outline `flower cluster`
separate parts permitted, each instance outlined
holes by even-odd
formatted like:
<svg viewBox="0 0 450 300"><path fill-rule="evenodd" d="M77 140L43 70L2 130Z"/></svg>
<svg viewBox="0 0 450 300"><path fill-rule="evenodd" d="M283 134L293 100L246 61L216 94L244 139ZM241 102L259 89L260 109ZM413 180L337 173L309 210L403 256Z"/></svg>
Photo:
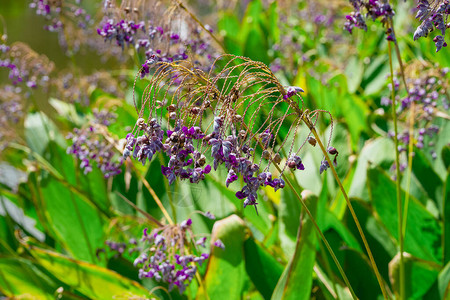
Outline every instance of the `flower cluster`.
<svg viewBox="0 0 450 300"><path fill-rule="evenodd" d="M55 66L46 56L38 54L27 45L20 42L17 42L8 47L5 43L0 45L0 68L2 67L8 69L9 73L8 77L13 85L24 85L29 88L35 88L40 87L47 88L49 84L49 76Z"/></svg>
<svg viewBox="0 0 450 300"><path fill-rule="evenodd" d="M171 185L178 177L180 180L189 179L191 183L197 183L205 178L204 174L208 174L211 170L211 165L205 165L205 157L199 152L195 150L194 143L196 140L200 140L205 136L199 127L190 127L182 126L181 122L172 130L167 130L167 139L163 142L165 134L155 118L151 120L148 125L142 118L137 121L138 128L144 133L136 139L133 134L128 134L126 139L127 143L123 155L125 159L131 155L145 165L146 161L152 159L155 154L164 152L170 159L167 167L163 165L161 168L163 175L166 176Z"/></svg>
<svg viewBox="0 0 450 300"><path fill-rule="evenodd" d="M146 88L152 94L144 94L142 103L150 105L141 107L141 111L151 112L147 122L144 118L139 118L133 131L127 135L125 148L123 154L124 158L131 156L144 164L157 153L168 155L168 164L161 167L163 175L172 183L177 179L198 183L213 169L217 170L220 166L224 166L227 172L225 183L227 187L241 177L244 185L236 193L236 197L243 200L244 207L252 204L256 208L259 189L268 185L276 191L286 186L282 176L285 169L296 171L306 169L299 154L300 149L294 151L293 146L303 119L312 116L316 120L320 111L313 111L306 117L295 98L303 90L298 87L283 88L266 65L246 59L226 55L224 64L229 66L210 78L202 76L194 77L195 71L190 70L186 62L170 63L158 63L157 73L152 76L150 86ZM287 134L277 142L277 136L284 122L288 123L290 128ZM242 73L232 65L235 60L248 68ZM284 145L290 148L283 163ZM256 76L250 70L255 67L262 71ZM272 164L278 170L275 176L269 169ZM217 87L218 83L229 88L220 91ZM212 161L212 167L205 162L209 156ZM269 83L278 88L265 88ZM235 83L234 78L243 78ZM259 113L266 116L259 119Z"/></svg>
<svg viewBox="0 0 450 300"><path fill-rule="evenodd" d="M198 59L202 58L207 59L209 63L217 56L204 31L190 22L191 20L182 18L182 11L179 11L179 17L183 20L172 20L172 16L167 16L166 20L162 18L165 14L163 10L157 8L161 5L153 5L151 9L145 4L146 0L139 3L133 3L137 7L126 6L116 7L111 1L105 0L105 16L96 32L107 41L114 41L122 50L127 46L133 47L139 52L144 52L147 61L142 66L141 78L148 73L150 64L157 61L170 62L178 60L184 60L188 58L188 54L193 55ZM208 26L207 30L212 30ZM140 16L137 12L141 12ZM139 16L138 20L135 16Z"/></svg>
<svg viewBox="0 0 450 300"><path fill-rule="evenodd" d="M437 35L432 39L435 43L436 47L436 52L440 51L442 48L447 46L447 43L445 41L445 34L446 30L450 25L446 23L446 22L450 13L450 1L448 0L438 1L440 0L419 0L418 4L417 9L416 19L420 20L421 24L419 25L414 33L413 39L416 40L421 37L425 37L429 35L428 34L436 29L440 31L441 35Z"/></svg>
<svg viewBox="0 0 450 300"><path fill-rule="evenodd" d="M107 72L99 71L89 75L80 75L74 76L74 74L67 72L63 72L59 74L52 79L52 86L56 88L57 97L69 103L79 103L84 106L88 106L90 102L90 95L95 89L99 89L102 91L121 98L124 96L122 91L118 86L120 83Z"/></svg>
<svg viewBox="0 0 450 300"><path fill-rule="evenodd" d="M74 20L80 28L86 28L91 20L91 16L81 6L81 0L67 1L38 0L37 0L33 0L28 6L33 9L37 15L40 15L44 17L48 20L50 24L45 26L44 29L53 32L57 32L62 30L64 26L63 18Z"/></svg>
<svg viewBox="0 0 450 300"><path fill-rule="evenodd" d="M139 267L139 278L152 278L159 282L169 283L169 291L177 286L181 295L197 273L197 266L201 266L204 261L210 256L206 253L200 253L196 246L205 247L206 236L194 241L194 236L191 229L192 220L188 219L177 225L169 225L154 229L149 233L146 227L144 230L141 242L145 245L145 249L134 262L134 265ZM217 247L225 248L223 243L220 240L216 241ZM191 252L199 254L193 254L187 253L188 248Z"/></svg>
<svg viewBox="0 0 450 300"><path fill-rule="evenodd" d="M386 23L388 19L394 16L394 12L391 6L388 1L376 0L349 0L355 10L346 16L346 21L344 25L344 29L351 33L354 27L367 31L366 19L370 17L374 22L376 19L380 19L382 23ZM387 39L392 41L394 38L391 32ZM363 14L365 9L365 17Z"/></svg>
<svg viewBox="0 0 450 300"><path fill-rule="evenodd" d="M24 115L23 108L20 95L21 89L20 87L16 87L7 85L0 88L0 112L1 110L0 119L0 152L3 150L14 136L13 132Z"/></svg>
<svg viewBox="0 0 450 300"><path fill-rule="evenodd" d="M331 51L345 51L344 48L348 46L347 41L348 37L336 33L335 28L341 16L343 7L343 3L339 1L331 1L304 0L294 9L286 3L278 3L279 17L277 26L280 32L280 39L271 48L269 53L273 53L274 58L270 65L271 70L275 73L283 70L285 76L291 76L295 77L300 67L304 69L306 64L315 60L314 50L318 45L333 45L333 47L326 47ZM314 41L318 44L309 44L301 42L305 34L315 35ZM305 72L316 75L317 71L317 65L314 65L311 69ZM320 76L324 76L324 72L320 72Z"/></svg>
<svg viewBox="0 0 450 300"><path fill-rule="evenodd" d="M448 88L448 81L446 77L449 68L434 68L430 66L422 65L418 66L412 65L407 68L412 69L420 76L413 76L407 79L408 88L408 92L404 97L397 96L398 107L396 108L399 119L408 122L409 118L408 113L411 113L412 103L415 103L415 124L414 136L410 137L408 125L398 133L399 151L406 153L410 139L413 138L413 145L419 149L429 148L433 158L437 157L435 152L433 138L439 132L439 128L434 121L442 115L446 115L449 109ZM383 97L380 103L384 106L389 106L393 104L387 97ZM394 89L399 90L399 81L396 77L394 80ZM394 137L394 132L388 132L389 137ZM388 88L392 89L391 84Z"/></svg>
<svg viewBox="0 0 450 300"><path fill-rule="evenodd" d="M123 163L123 159L115 155L114 147L110 144L106 138L108 135L105 125L111 123L116 119L116 115L102 111L100 112L95 112L95 120L86 127L81 129L75 128L72 133L69 133L66 138L72 140L72 145L67 148L67 153L72 155L81 161L80 166L84 170L84 174L91 172L93 167L94 162L104 175L105 179L116 175L121 172L121 166Z"/></svg>

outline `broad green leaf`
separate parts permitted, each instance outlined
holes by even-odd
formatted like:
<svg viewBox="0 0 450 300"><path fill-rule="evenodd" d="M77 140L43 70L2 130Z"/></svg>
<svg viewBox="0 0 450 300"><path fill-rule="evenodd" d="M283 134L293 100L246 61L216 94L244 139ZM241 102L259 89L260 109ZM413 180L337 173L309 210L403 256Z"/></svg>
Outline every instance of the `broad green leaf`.
<svg viewBox="0 0 450 300"><path fill-rule="evenodd" d="M447 170L450 166L450 145L447 145L443 147L441 154L442 159L443 159L444 166Z"/></svg>
<svg viewBox="0 0 450 300"><path fill-rule="evenodd" d="M54 295L57 288L53 282L29 261L21 258L14 258L0 257L0 292L9 297L16 299L55 299Z"/></svg>
<svg viewBox="0 0 450 300"><path fill-rule="evenodd" d="M268 47L266 39L264 35L261 30L257 28L254 28L249 30L244 47L243 55L248 57L256 61L260 61L266 64L269 64L270 60L267 54L267 49ZM254 51L257 49L259 51Z"/></svg>
<svg viewBox="0 0 450 300"><path fill-rule="evenodd" d="M355 238L352 234L338 218L332 213L326 210L323 228L321 228L324 232L328 230L333 230L337 232L340 236L347 246L357 250L361 250L361 248L359 244Z"/></svg>
<svg viewBox="0 0 450 300"><path fill-rule="evenodd" d="M357 56L351 56L345 69L346 78L347 76L348 89L350 93L354 93L360 86L362 79L364 71L363 62L356 57Z"/></svg>
<svg viewBox="0 0 450 300"><path fill-rule="evenodd" d="M434 283L438 277L440 266L434 263L427 261L418 259L412 256L408 253L404 253L405 283L405 287L406 299L421 299ZM399 252L389 264L389 272L393 289L397 296L399 293L399 280L400 254Z"/></svg>
<svg viewBox="0 0 450 300"><path fill-rule="evenodd" d="M24 124L25 128L25 136L28 146L35 152L42 155L47 146L50 141L56 141L60 145L65 145L66 143L64 138L61 134L56 126L47 116L40 112L39 113L29 114L26 119Z"/></svg>
<svg viewBox="0 0 450 300"><path fill-rule="evenodd" d="M367 188L367 170L369 166L381 166L385 168L389 168L394 160L394 144L389 138L376 138L378 139L367 141L359 155L355 172L351 186L348 193L349 197L359 198L366 201L369 201L369 196Z"/></svg>
<svg viewBox="0 0 450 300"><path fill-rule="evenodd" d="M438 277L438 287L440 299L449 299L450 295L450 263L447 263L445 267L440 273Z"/></svg>
<svg viewBox="0 0 450 300"><path fill-rule="evenodd" d="M339 299L346 300L351 300L353 299L347 287L344 287L328 278L327 274L322 270L317 263L314 267L314 271L317 277L318 284L321 288L322 292L323 292L326 299L337 299L336 290L339 297ZM333 289L335 285L336 289Z"/></svg>
<svg viewBox="0 0 450 300"><path fill-rule="evenodd" d="M108 197L107 196L106 183L100 170L94 165L92 171L85 175L83 171L77 164L81 163L80 161L75 159L72 155L67 154L65 149L54 142L50 141L44 155L49 157L48 162L63 176L65 181L85 195L87 200L97 207L103 212L107 212L110 206Z"/></svg>
<svg viewBox="0 0 450 300"><path fill-rule="evenodd" d="M247 273L255 286L264 298L269 300L283 271L283 267L268 251L262 248L254 239L250 238L245 241L244 246L245 264Z"/></svg>
<svg viewBox="0 0 450 300"><path fill-rule="evenodd" d="M449 204L450 198L450 173L448 173L447 178L445 183L445 187L443 201L443 205L442 209L443 213L443 232L444 230L443 239L444 239L443 246L444 247L443 252L444 258L443 260L444 264L448 264L450 261L450 202Z"/></svg>
<svg viewBox="0 0 450 300"><path fill-rule="evenodd" d="M410 197L408 213L408 220L404 243L405 247L405 251L411 253L412 255L425 260L431 260L435 262L441 262L442 257L441 238L441 233L442 229L440 225L428 211L414 197ZM398 216L395 183L380 170L375 168L368 170L368 185L370 192L371 200L378 215L384 225L392 236L398 240ZM402 201L404 201L404 194L402 191Z"/></svg>
<svg viewBox="0 0 450 300"><path fill-rule="evenodd" d="M317 242L316 232L313 223L305 213L304 218L300 227L299 226L295 252L282 274L274 291L271 299L310 299L313 276L312 278L315 261ZM303 197L313 217L315 217L316 213L318 197L311 194Z"/></svg>
<svg viewBox="0 0 450 300"><path fill-rule="evenodd" d="M434 283L428 291L423 297L423 299L438 299L445 300L449 299L450 295L450 263L447 263L445 267L441 270L437 278Z"/></svg>
<svg viewBox="0 0 450 300"><path fill-rule="evenodd" d="M345 249L345 248L341 251L345 258L345 262L341 264L346 267L344 270L346 274L351 285L359 299L376 300L382 298L382 293L375 275L371 266L368 258L360 252L353 249Z"/></svg>
<svg viewBox="0 0 450 300"><path fill-rule="evenodd" d="M414 149L414 153L415 153L412 165L412 170L415 176L418 180L427 193L429 198L433 200L436 204L442 206L442 187L443 183L441 179L435 172L432 166L425 156L423 155L422 151L418 149ZM442 207L439 208L442 209Z"/></svg>
<svg viewBox="0 0 450 300"><path fill-rule="evenodd" d="M57 253L33 247L29 247L30 252L37 262L40 265L61 281L92 299L116 299L122 297L128 299L132 297L144 297L149 295L148 291L136 282L126 278L112 271L95 265L72 259Z"/></svg>
<svg viewBox="0 0 450 300"><path fill-rule="evenodd" d="M49 223L56 235L56 238L65 245L74 258L91 262L96 262L95 253L96 249L103 245L104 237L103 227L104 219L100 212L94 206L88 202L83 200L77 193L71 191L63 184L48 174L47 178L43 178L40 182L39 190L43 207Z"/></svg>
<svg viewBox="0 0 450 300"><path fill-rule="evenodd" d="M210 299L220 299L224 297L228 299L240 299L243 295L243 291L249 279L245 269L244 250L243 248L247 229L243 220L234 214L224 219L216 222L213 228L211 240L213 244L218 238L226 245L224 250L220 248L213 246L209 260L203 286L199 291L196 299L205 299L207 296Z"/></svg>
<svg viewBox="0 0 450 300"><path fill-rule="evenodd" d="M238 17L233 13L223 13L220 18L217 24L219 34L223 36L223 42L225 47L229 53L236 55L242 55L243 52L242 47L242 42L239 38L240 28L241 27Z"/></svg>
<svg viewBox="0 0 450 300"><path fill-rule="evenodd" d="M300 225L300 220L301 205L299 201L291 190L290 188L286 188L281 191L282 193L281 201L279 206L278 215L279 223L279 235L281 247L285 255L288 257L292 256L294 252L296 247L295 242L296 244L297 230Z"/></svg>

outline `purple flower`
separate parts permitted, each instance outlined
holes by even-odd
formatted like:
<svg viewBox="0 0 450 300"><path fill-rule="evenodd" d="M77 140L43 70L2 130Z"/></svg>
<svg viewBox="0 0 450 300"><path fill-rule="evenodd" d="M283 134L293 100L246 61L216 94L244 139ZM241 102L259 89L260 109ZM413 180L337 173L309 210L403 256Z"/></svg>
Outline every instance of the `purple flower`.
<svg viewBox="0 0 450 300"><path fill-rule="evenodd" d="M305 91L302 88L294 86L289 86L286 90L286 95L283 96L284 99L287 99L298 93L303 92Z"/></svg>
<svg viewBox="0 0 450 300"><path fill-rule="evenodd" d="M223 249L221 250L225 250L225 246L221 240L219 239L218 239L214 242L214 246Z"/></svg>

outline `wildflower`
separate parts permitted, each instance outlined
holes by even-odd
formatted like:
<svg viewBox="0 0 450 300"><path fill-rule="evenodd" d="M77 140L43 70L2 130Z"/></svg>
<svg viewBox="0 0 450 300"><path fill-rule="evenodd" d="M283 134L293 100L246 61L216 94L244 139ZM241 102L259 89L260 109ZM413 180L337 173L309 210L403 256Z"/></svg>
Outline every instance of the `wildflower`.
<svg viewBox="0 0 450 300"><path fill-rule="evenodd" d="M80 168L84 169L84 175L92 171L92 165L94 162L104 175L105 179L121 173L121 166L123 162L123 158L117 158L113 149L112 145L108 143L104 137L105 131L103 126L106 126L115 120L116 116L108 112L104 111L94 111L95 120L86 127L80 129L76 128L65 137L72 140L72 145L67 148L67 153L72 155L81 161Z"/></svg>
<svg viewBox="0 0 450 300"><path fill-rule="evenodd" d="M387 22L388 18L391 18L395 14L392 8L389 3L384 1L378 0L350 0L351 3L354 9L355 10L348 15L346 15L346 21L343 28L351 34L354 27L362 29L367 32L366 20L363 16L362 11L364 9L366 12L366 18L371 17L373 21L379 19L383 24ZM396 39L395 38L392 32L388 32L387 39L392 41Z"/></svg>
<svg viewBox="0 0 450 300"><path fill-rule="evenodd" d="M214 246L223 249L221 250L225 250L225 246L223 242L219 239L218 239L214 242Z"/></svg>
<svg viewBox="0 0 450 300"><path fill-rule="evenodd" d="M187 248L193 246L205 246L206 236L194 242L192 239L193 234L190 229L192 222L189 218L178 225L169 225L154 229L149 235L145 229L142 240L147 248L145 249L134 262L135 266L139 267L139 278L153 278L157 281L161 281L169 284L169 291L177 287L181 295L197 273L197 268L196 264L201 265L210 256L206 253L195 255L186 253Z"/></svg>
<svg viewBox="0 0 450 300"><path fill-rule="evenodd" d="M198 183L204 179L208 173L221 167L225 169L227 173L224 183L226 187L240 179L242 184L234 196L243 201L243 207L251 205L256 208L259 190L268 185L276 191L286 186L282 176L286 167L293 171L305 169L297 149L293 150L293 144L302 122L311 116L315 118L320 111L313 111L308 115L303 113L301 106L302 101L292 101L291 97L304 91L300 87L290 86L284 89L268 68L261 63L243 59L242 66L257 67L261 71L256 75L246 70L242 72L230 66L232 61L242 59L232 56L224 56L220 59L228 60L226 69L220 69L214 64L208 75L195 76L199 71L187 62L156 62L157 69L150 79L149 91L157 91L153 94L143 95L148 106L149 115L147 119L139 118L132 132L127 135L123 158L130 156L144 164L158 152L168 157L168 163L161 166L161 171L171 185L177 180L188 180L192 183ZM281 127L288 119L290 124L289 135L280 142L277 138ZM281 154L284 146L290 149L283 165ZM273 176L269 169L274 163L278 169L277 176ZM268 109L263 111L268 114L267 118L260 120L259 115L263 107ZM218 82L227 88L220 90L215 86ZM315 145L316 141L311 136L308 140L311 145ZM231 84L231 78L244 78ZM250 86L260 88L256 94ZM268 83L278 88L267 88ZM310 130L314 125L309 124L306 130ZM337 156L337 150L333 150L333 155ZM159 117L166 115L167 119Z"/></svg>
<svg viewBox="0 0 450 300"><path fill-rule="evenodd" d="M440 31L442 35L438 35L433 38L436 48L436 52L440 51L442 48L448 46L444 39L447 27L446 21L450 12L450 3L448 0L440 1L435 1L431 6L428 0L420 0L417 9L417 13L415 18L420 20L421 24L417 28L414 33L413 38L415 41L421 37L427 37L429 33L436 29Z"/></svg>

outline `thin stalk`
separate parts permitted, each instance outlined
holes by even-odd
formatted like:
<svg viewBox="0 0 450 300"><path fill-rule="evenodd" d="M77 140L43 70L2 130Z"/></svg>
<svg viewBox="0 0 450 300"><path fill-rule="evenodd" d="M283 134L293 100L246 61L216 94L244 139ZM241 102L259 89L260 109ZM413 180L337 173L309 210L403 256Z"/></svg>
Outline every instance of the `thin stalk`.
<svg viewBox="0 0 450 300"><path fill-rule="evenodd" d="M287 176L283 174L283 178L290 188L294 193L296 197L300 202L305 212L306 212L321 238L331 256L339 271L352 296L353 299L358 299L346 275L332 249L321 230L315 220L308 208L302 197L298 193L292 184ZM281 174L281 169L275 164L274 164L277 169Z"/></svg>
<svg viewBox="0 0 450 300"><path fill-rule="evenodd" d="M358 299L347 277L331 247L325 237L317 223L309 210L306 204L301 196L294 187L289 179L282 171L279 166L275 163L274 165L280 174L282 174L284 180L288 185L293 192L312 222L317 232L320 236L327 249L330 254L342 277L351 294L353 299ZM256 140L262 148L263 146L260 140ZM245 130L249 130L245 123L241 124L247 129Z"/></svg>
<svg viewBox="0 0 450 300"><path fill-rule="evenodd" d="M321 254L324 258L324 263L326 271L328 274L332 283L334 292L336 293L336 299L339 300L340 300L340 298L335 281L332 278L333 275L330 264L326 256L326 254L324 249L321 245L319 246Z"/></svg>
<svg viewBox="0 0 450 300"><path fill-rule="evenodd" d="M355 212L347 194L339 178L332 162L324 146L321 141L320 137L315 129L314 125L311 122L305 115L303 119L305 123L310 129L317 141L325 157L340 188L347 203L347 205L356 225L369 257L371 264L376 276L382 292L385 299L388 299L388 295L385 287L384 282L379 272L375 262L371 251L366 238L364 234L361 226Z"/></svg>
<svg viewBox="0 0 450 300"><path fill-rule="evenodd" d="M398 230L400 253L400 264L399 268L400 286L400 299L404 299L405 292L404 287L405 289L405 270L404 266L403 245L403 218L402 208L400 168L400 164L398 146L398 132L397 121L396 106L395 89L393 67L392 60L391 47L391 43L388 41L389 63L391 75L391 83L392 111L392 115L394 126L394 135L396 170L396 189L398 217Z"/></svg>
<svg viewBox="0 0 450 300"><path fill-rule="evenodd" d="M177 216L175 207L173 203L173 199L172 194L170 191L170 186L166 180L163 180L165 188L167 192L167 194L171 208L175 224L176 222L177 224ZM157 157L159 157L161 165L164 165L164 159L162 155L161 154Z"/></svg>
<svg viewBox="0 0 450 300"><path fill-rule="evenodd" d="M204 25L180 0L175 0L175 1L181 9L182 9L204 30L205 30L216 43L225 53L227 51L223 45L213 33L207 29Z"/></svg>
<svg viewBox="0 0 450 300"><path fill-rule="evenodd" d="M164 207L161 201L157 195L143 175L139 173L137 169L133 166L133 168L135 172L139 177L142 182L149 192L154 199L156 203L162 212L164 216L169 223L170 225L174 225L174 223L172 219L165 208Z"/></svg>
<svg viewBox="0 0 450 300"><path fill-rule="evenodd" d="M403 246L406 233L407 219L408 213L408 209L410 197L409 193L411 184L412 172L413 146L414 123L415 119L415 113L416 107L415 101L412 101L410 109L409 128L408 155L408 161L406 179L406 183L405 200L404 207L401 219L399 217L399 221L402 220L401 229L401 237L399 237L400 247L400 258L403 259ZM401 57L400 50L396 39L394 39L394 42L397 59L400 67L401 76L405 89L409 96L409 92L406 80L403 63ZM401 286L400 287L400 298L405 297L404 267L404 264L401 264L401 268L403 265L403 283L400 279ZM394 36L396 36L395 32L392 18L389 19L391 29ZM399 169L399 164L397 168ZM402 268L399 270L402 271Z"/></svg>
<svg viewBox="0 0 450 300"><path fill-rule="evenodd" d="M148 213L138 207L124 196L120 193L116 191L117 196L118 195L131 206L136 210L146 217L148 220L156 224L157 226L161 227L164 225Z"/></svg>

